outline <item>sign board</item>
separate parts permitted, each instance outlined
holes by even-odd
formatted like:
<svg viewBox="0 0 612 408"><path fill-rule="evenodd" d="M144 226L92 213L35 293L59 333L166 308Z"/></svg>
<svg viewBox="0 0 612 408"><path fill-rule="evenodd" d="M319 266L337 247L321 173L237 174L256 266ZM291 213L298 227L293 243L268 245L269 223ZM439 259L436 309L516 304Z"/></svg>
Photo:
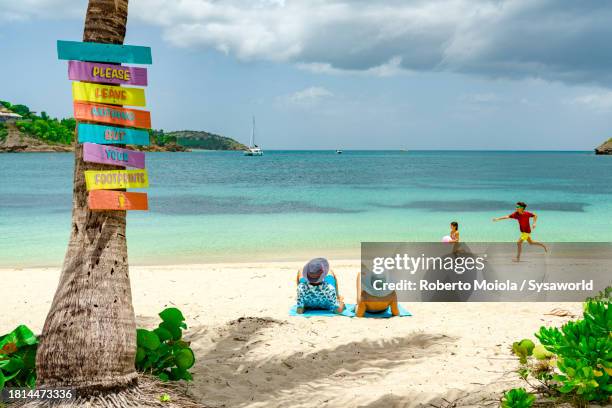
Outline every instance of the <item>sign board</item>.
<svg viewBox="0 0 612 408"><path fill-rule="evenodd" d="M146 193L127 192L108 190L94 190L89 192L88 201L88 207L92 210L148 210L148 201Z"/></svg>
<svg viewBox="0 0 612 408"><path fill-rule="evenodd" d="M68 68L68 75L70 80L101 83L124 84L143 86L147 86L147 69L135 67L115 65L93 62L69 61Z"/></svg>
<svg viewBox="0 0 612 408"><path fill-rule="evenodd" d="M151 121L150 112L108 105L97 104L74 101L74 118L80 121L90 121L147 129L151 128Z"/></svg>
<svg viewBox="0 0 612 408"><path fill-rule="evenodd" d="M57 40L57 47L58 59L63 60L71 60L90 61L120 63L152 64L151 50L150 47L123 45L89 42L65 41Z"/></svg>
<svg viewBox="0 0 612 408"><path fill-rule="evenodd" d="M116 144L149 145L149 135L148 131L140 129L135 129L102 125L79 123L77 128L78 140L81 143Z"/></svg>
<svg viewBox="0 0 612 408"><path fill-rule="evenodd" d="M145 167L145 154L141 152L130 150L112 146L89 143L83 143L83 161L96 163L116 165L142 169Z"/></svg>
<svg viewBox="0 0 612 408"><path fill-rule="evenodd" d="M99 190L103 189L108 190L116 189L139 188L144 188L148 187L148 177L147 172L144 168L143 170L88 170L84 171L87 190Z"/></svg>
<svg viewBox="0 0 612 408"><path fill-rule="evenodd" d="M73 82L72 85L73 100L112 104L119 105L146 106L144 90L140 88L128 88L116 86L90 83L77 82Z"/></svg>

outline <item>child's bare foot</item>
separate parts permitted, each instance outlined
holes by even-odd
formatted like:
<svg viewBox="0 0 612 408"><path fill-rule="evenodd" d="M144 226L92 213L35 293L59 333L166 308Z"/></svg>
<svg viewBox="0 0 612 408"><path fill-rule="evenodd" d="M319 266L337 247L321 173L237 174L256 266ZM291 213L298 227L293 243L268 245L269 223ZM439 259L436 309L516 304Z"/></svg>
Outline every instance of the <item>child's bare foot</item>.
<svg viewBox="0 0 612 408"><path fill-rule="evenodd" d="M513 262L517 262L516 263L520 262L520 258L516 257L517 258L513 258Z"/></svg>

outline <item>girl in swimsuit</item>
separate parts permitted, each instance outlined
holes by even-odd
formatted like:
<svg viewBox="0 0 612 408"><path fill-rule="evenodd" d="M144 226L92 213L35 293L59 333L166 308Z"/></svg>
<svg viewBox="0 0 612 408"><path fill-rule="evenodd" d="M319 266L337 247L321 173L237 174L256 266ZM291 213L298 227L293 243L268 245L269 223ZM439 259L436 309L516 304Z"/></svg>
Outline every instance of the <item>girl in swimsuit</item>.
<svg viewBox="0 0 612 408"><path fill-rule="evenodd" d="M451 238L450 242L454 243L458 243L460 239L460 236L458 228L458 222L454 221L450 223L450 238Z"/></svg>

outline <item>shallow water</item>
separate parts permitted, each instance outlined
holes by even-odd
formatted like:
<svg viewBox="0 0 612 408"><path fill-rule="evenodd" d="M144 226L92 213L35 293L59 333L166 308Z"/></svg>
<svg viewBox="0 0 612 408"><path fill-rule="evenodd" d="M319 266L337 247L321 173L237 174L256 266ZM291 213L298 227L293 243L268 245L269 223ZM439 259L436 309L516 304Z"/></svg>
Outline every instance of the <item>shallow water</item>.
<svg viewBox="0 0 612 408"><path fill-rule="evenodd" d="M129 257L132 264L143 264L294 259L318 256L337 257L359 257L360 241L437 241L448 232L448 222L458 220L462 239L468 241L510 241L517 239L518 227L514 221L492 223L490 218L511 213L517 200L525 201L540 217L534 237L546 241L610 241L612 234L612 157L595 156L590 152L420 152L346 151L341 156L329 151L267 151L263 157L243 157L240 152L201 152L186 153L147 153L147 167L149 171L149 212L130 212L128 218ZM69 238L73 158L71 153L0 154L0 267L60 265Z"/></svg>

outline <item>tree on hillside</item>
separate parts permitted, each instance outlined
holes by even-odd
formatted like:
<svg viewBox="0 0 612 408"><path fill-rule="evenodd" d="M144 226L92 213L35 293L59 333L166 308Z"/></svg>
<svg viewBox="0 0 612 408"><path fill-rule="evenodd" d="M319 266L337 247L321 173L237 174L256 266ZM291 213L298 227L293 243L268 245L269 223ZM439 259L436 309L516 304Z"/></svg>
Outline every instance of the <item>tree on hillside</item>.
<svg viewBox="0 0 612 408"><path fill-rule="evenodd" d="M71 234L58 286L49 313L45 322L37 355L38 385L76 388L81 396L111 392L119 392L134 386L138 377L135 371L136 331L135 318L132 304L127 253L126 230L126 213L122 211L91 212L88 208L84 171L117 169L121 167L83 162L83 146L77 145L75 152L72 221ZM83 41L104 43L123 44L128 12L128 0L89 0L85 22ZM116 406L114 396L111 405Z"/></svg>

